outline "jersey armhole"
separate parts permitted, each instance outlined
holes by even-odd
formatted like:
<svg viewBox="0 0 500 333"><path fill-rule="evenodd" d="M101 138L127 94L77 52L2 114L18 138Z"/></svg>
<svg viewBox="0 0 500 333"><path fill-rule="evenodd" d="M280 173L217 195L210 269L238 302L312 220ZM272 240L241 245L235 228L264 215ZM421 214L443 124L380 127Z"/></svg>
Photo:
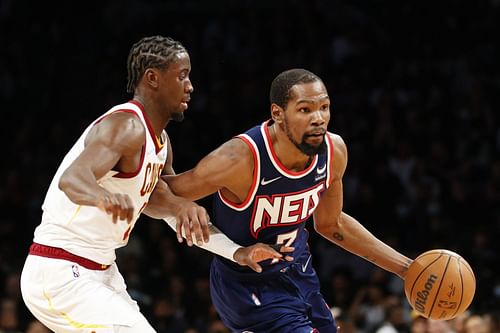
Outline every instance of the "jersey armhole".
<svg viewBox="0 0 500 333"><path fill-rule="evenodd" d="M136 170L132 172L122 172L112 169L111 170L117 173L112 176L112 177L117 178L132 178L136 176L140 171L144 162L145 157L146 143L146 137L144 137L144 143L141 150L141 156ZM140 119L140 117L137 113L136 111L129 109L118 109L104 115L96 121L94 123L92 126L94 126L109 116L118 112L130 113L134 115L138 118Z"/></svg>
<svg viewBox="0 0 500 333"><path fill-rule="evenodd" d="M333 180L333 165L334 149L334 145L333 141L329 132L328 131L326 136L327 140L328 152L327 157L328 169L326 185L328 189L330 186Z"/></svg>
<svg viewBox="0 0 500 333"><path fill-rule="evenodd" d="M242 134L234 137L240 139L247 144L253 156L254 163L253 176L252 184L247 196L243 202L238 204L231 201L223 196L222 192L219 189L218 193L219 197L224 204L230 208L238 211L242 211L248 208L254 197L257 191L260 177L260 155L257 147L254 141L247 134Z"/></svg>

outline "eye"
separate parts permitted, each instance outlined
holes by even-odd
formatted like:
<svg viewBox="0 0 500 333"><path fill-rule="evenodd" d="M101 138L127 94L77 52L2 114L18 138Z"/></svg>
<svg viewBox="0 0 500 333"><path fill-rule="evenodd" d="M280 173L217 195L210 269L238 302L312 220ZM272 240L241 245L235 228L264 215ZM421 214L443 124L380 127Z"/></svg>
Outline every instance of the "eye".
<svg viewBox="0 0 500 333"><path fill-rule="evenodd" d="M304 113L308 113L310 111L309 108L305 107L303 107L299 109L299 112Z"/></svg>
<svg viewBox="0 0 500 333"><path fill-rule="evenodd" d="M321 110L324 111L328 111L330 107L330 106L329 104L325 104L321 106Z"/></svg>

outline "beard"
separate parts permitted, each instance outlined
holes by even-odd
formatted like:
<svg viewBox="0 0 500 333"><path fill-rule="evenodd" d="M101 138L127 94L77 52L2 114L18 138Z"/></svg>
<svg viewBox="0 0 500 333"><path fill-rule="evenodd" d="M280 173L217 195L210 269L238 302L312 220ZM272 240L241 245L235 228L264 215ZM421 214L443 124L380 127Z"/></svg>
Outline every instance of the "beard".
<svg viewBox="0 0 500 333"><path fill-rule="evenodd" d="M171 115L171 119L174 121L178 122L182 122L184 119L184 113L180 111L176 111L178 112L172 112Z"/></svg>
<svg viewBox="0 0 500 333"><path fill-rule="evenodd" d="M297 142L292 136L288 128L288 126L287 125L285 131L287 135L287 136L292 143L303 153L308 156L312 156L325 153L327 150L327 146L325 141L326 139L324 134L323 136L323 141L318 145L317 146L307 143L306 140L310 135L306 134L304 134L301 140L301 142Z"/></svg>

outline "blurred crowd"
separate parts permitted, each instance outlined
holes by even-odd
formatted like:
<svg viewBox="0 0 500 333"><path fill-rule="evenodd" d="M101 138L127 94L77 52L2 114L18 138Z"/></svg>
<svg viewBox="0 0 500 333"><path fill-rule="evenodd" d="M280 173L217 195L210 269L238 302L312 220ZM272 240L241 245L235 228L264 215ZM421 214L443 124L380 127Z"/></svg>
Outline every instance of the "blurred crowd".
<svg viewBox="0 0 500 333"><path fill-rule="evenodd" d="M459 253L470 263L477 277L477 292L468 312L449 322L424 319L411 310L404 296L402 281L320 238L309 224L313 263L321 279L323 292L344 333L440 332L473 333L500 333L500 268L498 264L500 225L500 0L427 2L311 0L171 1L149 0L69 1L50 6L47 2L0 0L0 101L2 116L0 136L5 147L0 182L0 333L49 332L31 317L20 298L19 277L32 236L41 216L41 202L60 160L89 122L115 104L126 101L126 58L131 45L145 35L162 34L181 41L191 53L193 96L184 123L171 123L167 129L172 142L176 172L185 171L224 141L269 117L268 91L272 78L285 69L302 66L323 78L333 102L330 130L343 136L349 151L349 162L344 181L344 208L378 237L412 258L432 248L445 248ZM211 305L208 286L208 267L212 256L202 250L177 243L173 232L162 222L142 216L127 247L118 251L118 264L128 284L129 290L159 333L228 333ZM200 201L210 210L210 199Z"/></svg>

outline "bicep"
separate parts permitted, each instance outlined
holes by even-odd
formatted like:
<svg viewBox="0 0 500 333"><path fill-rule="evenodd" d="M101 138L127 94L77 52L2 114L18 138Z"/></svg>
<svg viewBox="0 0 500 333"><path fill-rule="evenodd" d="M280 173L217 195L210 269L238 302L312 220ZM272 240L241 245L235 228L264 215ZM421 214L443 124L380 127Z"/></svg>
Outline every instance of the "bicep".
<svg viewBox="0 0 500 333"><path fill-rule="evenodd" d="M175 175L175 172L173 168L173 150L171 144L171 142L168 135L166 136L167 152L167 159L166 159L164 167L162 171L162 175Z"/></svg>
<svg viewBox="0 0 500 333"><path fill-rule="evenodd" d="M322 196L318 205L318 206L314 212L314 222L316 227L323 225L328 224L332 221L336 221L340 215L342 211L343 205L343 187L342 180L338 178L334 179L328 188Z"/></svg>
<svg viewBox="0 0 500 333"><path fill-rule="evenodd" d="M347 164L347 150L344 142L340 136L334 135L332 139L334 143L334 154L331 162L332 164L332 180L328 188L323 195L317 208L314 213L315 226L319 226L328 224L332 221L337 221L342 211L343 205L343 184L342 180Z"/></svg>
<svg viewBox="0 0 500 333"><path fill-rule="evenodd" d="M231 191L237 191L237 188L249 173L247 167L254 164L248 160L250 153L245 143L238 139L234 139L227 142L206 156L192 169L177 175L164 177L167 181L172 191L176 194L193 200L197 200L207 196L223 188L226 188Z"/></svg>

